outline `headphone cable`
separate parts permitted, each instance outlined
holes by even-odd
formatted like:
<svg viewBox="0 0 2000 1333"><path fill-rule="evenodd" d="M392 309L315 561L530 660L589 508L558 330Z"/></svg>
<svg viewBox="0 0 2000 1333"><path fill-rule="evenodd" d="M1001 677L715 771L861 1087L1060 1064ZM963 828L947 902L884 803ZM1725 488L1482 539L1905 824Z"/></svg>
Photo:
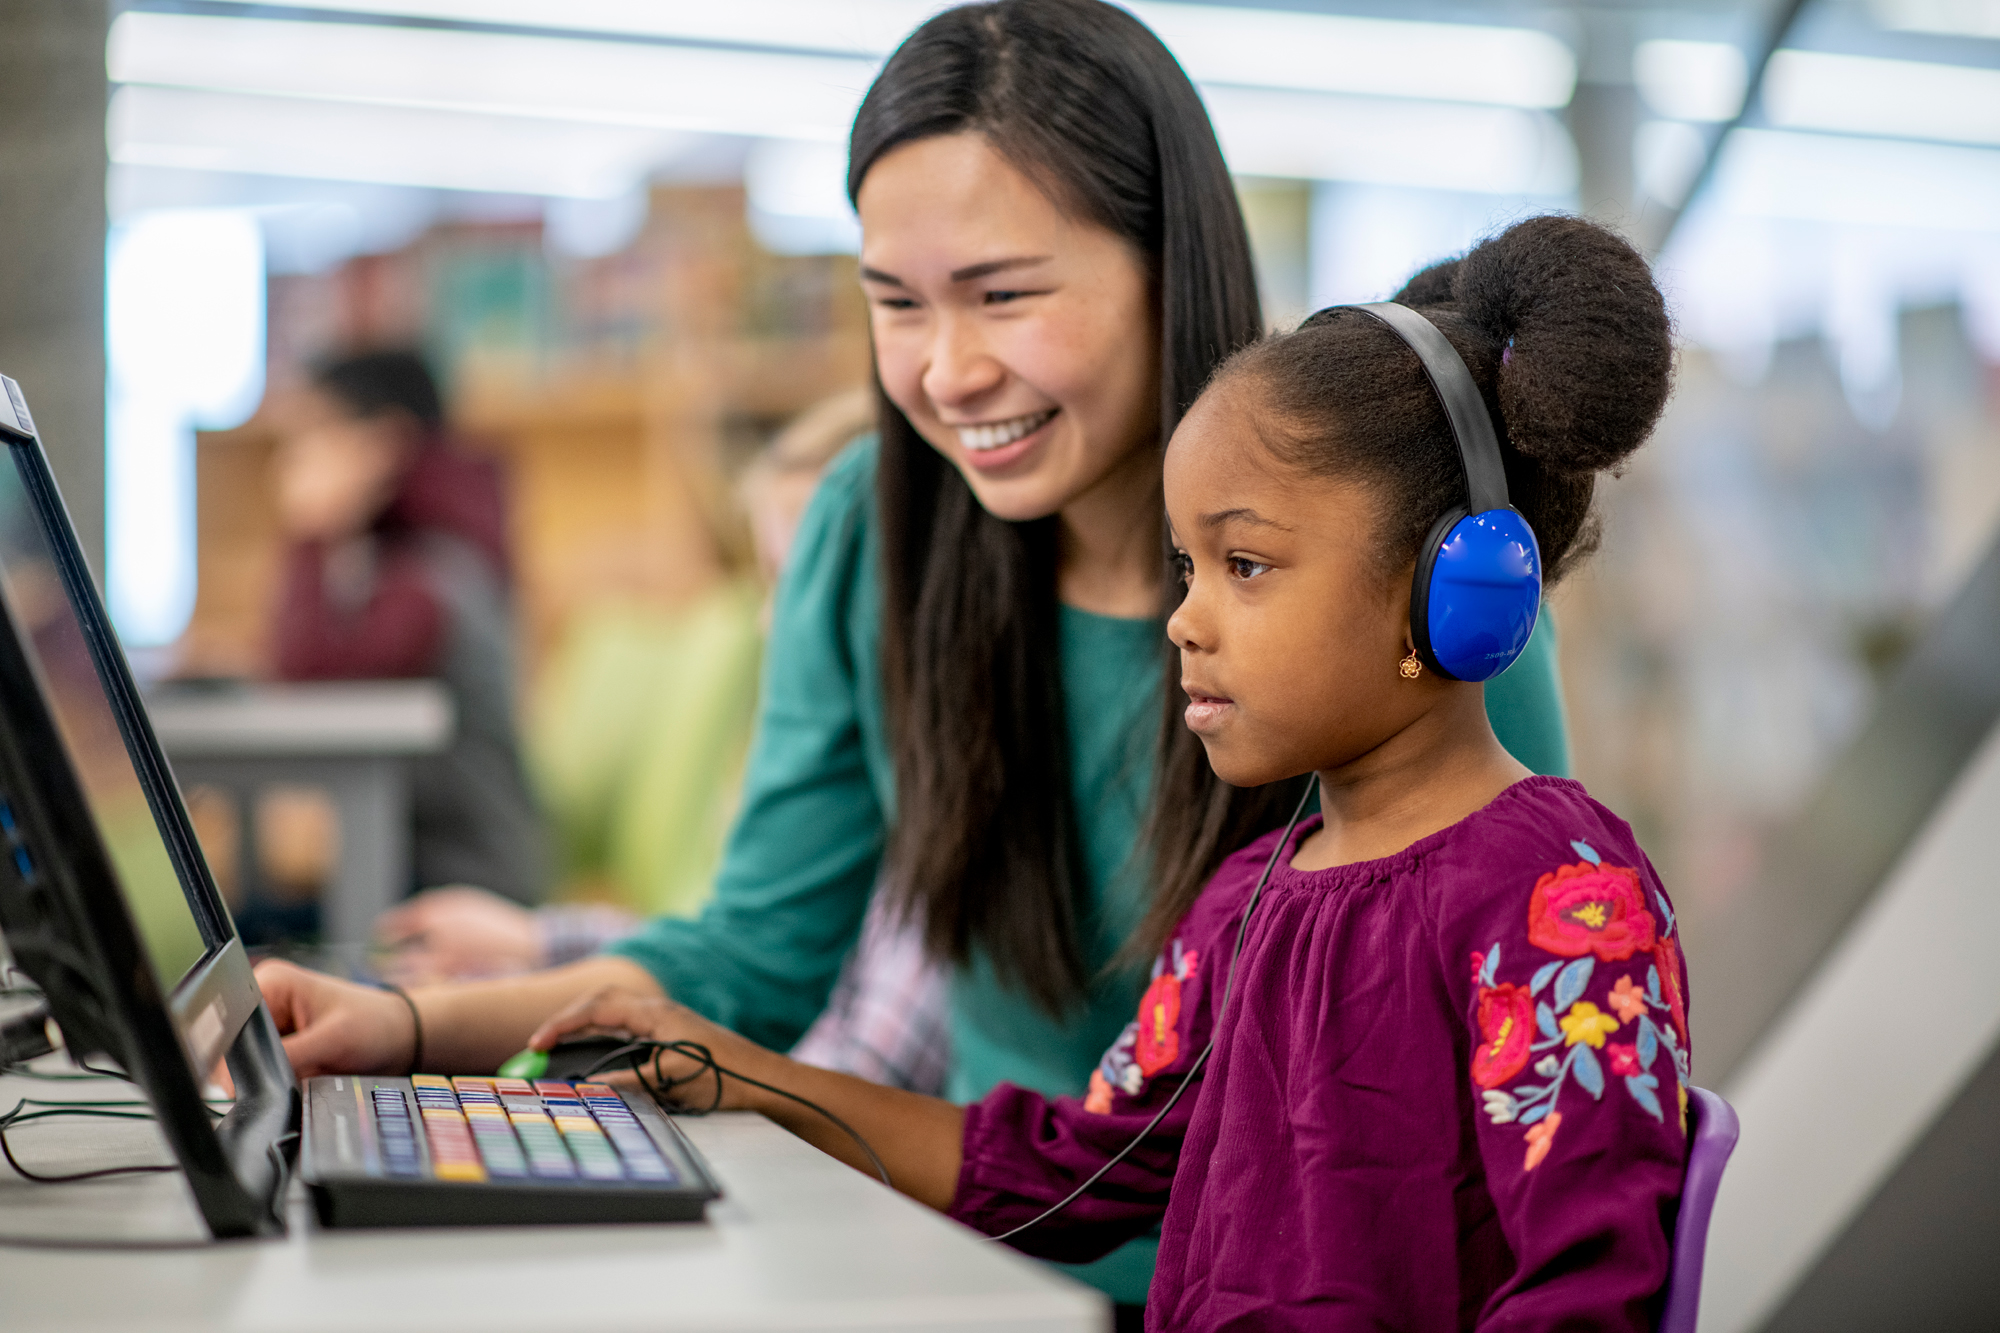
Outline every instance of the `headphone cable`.
<svg viewBox="0 0 2000 1333"><path fill-rule="evenodd" d="M1201 1071L1213 1052L1233 986L1235 972L1246 940L1249 920L1316 788L1316 783L1309 782L1264 868L1240 918L1223 993L1215 1012L1215 1021L1209 1040L1163 1107L1137 1135L1067 1196L1033 1218L989 1239L996 1242L1003 1242L1049 1219L1082 1196L1113 1168L1125 1159L1160 1125Z"/></svg>

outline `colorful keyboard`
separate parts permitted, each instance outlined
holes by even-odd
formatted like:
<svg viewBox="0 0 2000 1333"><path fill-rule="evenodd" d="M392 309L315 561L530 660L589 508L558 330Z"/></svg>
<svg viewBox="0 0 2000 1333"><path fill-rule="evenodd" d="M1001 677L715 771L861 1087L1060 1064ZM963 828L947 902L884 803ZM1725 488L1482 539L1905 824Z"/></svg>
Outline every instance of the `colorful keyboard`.
<svg viewBox="0 0 2000 1333"><path fill-rule="evenodd" d="M407 1078L327 1076L309 1082L304 1152L305 1176L327 1225L434 1225L685 1220L699 1216L716 1189L690 1145L652 1103L602 1084L418 1075Z"/></svg>

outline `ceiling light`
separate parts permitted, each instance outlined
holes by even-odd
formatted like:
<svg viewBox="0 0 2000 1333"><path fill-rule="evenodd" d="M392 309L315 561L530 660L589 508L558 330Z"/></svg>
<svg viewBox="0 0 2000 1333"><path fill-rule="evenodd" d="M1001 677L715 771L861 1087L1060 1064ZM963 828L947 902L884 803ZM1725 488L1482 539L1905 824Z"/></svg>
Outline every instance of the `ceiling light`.
<svg viewBox="0 0 2000 1333"><path fill-rule="evenodd" d="M303 0L313 10L630 37L718 43L881 57L894 49L922 20L960 0L735 0L717 4L663 3L659 0L564 0L557 6L546 0ZM222 0L247 8L270 8L268 0Z"/></svg>
<svg viewBox="0 0 2000 1333"><path fill-rule="evenodd" d="M1870 7L1878 23L1889 30L1985 38L2000 38L2000 4L1990 0L1873 0Z"/></svg>
<svg viewBox="0 0 2000 1333"><path fill-rule="evenodd" d="M619 195L675 144L667 132L693 131L841 145L875 67L870 59L405 26L133 11L114 22L107 54L111 75L125 87L113 108L114 154L119 162L599 198ZM1202 89L1233 170L1242 173L1428 186L1481 192L1559 194L1575 188L1574 149L1560 124L1541 110L1476 103L1508 99L1534 106L1566 99L1574 71L1565 47L1538 33L1438 25L1289 16L1306 26L1270 28L1268 12L1152 4L1145 15L1203 54L1189 63L1214 77ZM1210 18L1223 11L1281 49L1285 32L1308 35L1340 54L1309 62L1290 53L1267 73L1296 82L1367 84L1366 92L1437 93L1435 100L1246 86L1257 73L1241 33L1234 48ZM510 13L500 0L395 0L395 8ZM610 20L636 12L605 1L562 11ZM746 12L772 13L773 0L743 0ZM646 13L683 15L686 6L648 6ZM1389 65L1412 77L1384 77Z"/></svg>
<svg viewBox="0 0 2000 1333"><path fill-rule="evenodd" d="M842 141L875 67L861 59L379 25L126 12L113 23L107 49L110 76L118 82L420 108L553 118L671 129Z"/></svg>
<svg viewBox="0 0 2000 1333"><path fill-rule="evenodd" d="M1723 145L1710 192L1718 208L1742 215L1871 226L2000 233L2000 150L1764 130L1740 130L1730 135Z"/></svg>
<svg viewBox="0 0 2000 1333"><path fill-rule="evenodd" d="M1774 126L1936 140L1972 144L2000 144L2000 70L1783 49L1773 56L1762 90L1762 104Z"/></svg>
<svg viewBox="0 0 2000 1333"><path fill-rule="evenodd" d="M1231 170L1239 174L1364 182L1501 194L1564 194L1576 189L1574 145L1560 123L1545 113L1503 108L1210 86L1203 95Z"/></svg>
<svg viewBox="0 0 2000 1333"><path fill-rule="evenodd" d="M1575 58L1561 39L1533 29L1381 19L1245 7L1136 1L1125 6L1155 31L1196 81L1551 108L1567 105L1576 80ZM661 4L656 0L567 0L558 8L539 0L315 0L311 7L366 14L670 40L846 54L877 60L887 56L925 19L948 5L937 0L734 0L720 5Z"/></svg>
<svg viewBox="0 0 2000 1333"><path fill-rule="evenodd" d="M674 132L529 118L127 85L115 92L107 119L111 158L117 163L490 192L585 198L614 198L689 143L692 137Z"/></svg>
<svg viewBox="0 0 2000 1333"><path fill-rule="evenodd" d="M1743 106L1749 73L1741 50L1733 44L1676 40L1650 40L1639 43L1634 52L1633 75L1641 96L1654 112L1669 119L1702 122L1718 122L1732 120Z"/></svg>
<svg viewBox="0 0 2000 1333"><path fill-rule="evenodd" d="M1134 2L1128 7L1157 33L1196 82L1487 103L1528 108L1559 108L1570 101L1576 77L1575 59L1567 45L1549 34L1526 29L1380 19L1205 5Z"/></svg>

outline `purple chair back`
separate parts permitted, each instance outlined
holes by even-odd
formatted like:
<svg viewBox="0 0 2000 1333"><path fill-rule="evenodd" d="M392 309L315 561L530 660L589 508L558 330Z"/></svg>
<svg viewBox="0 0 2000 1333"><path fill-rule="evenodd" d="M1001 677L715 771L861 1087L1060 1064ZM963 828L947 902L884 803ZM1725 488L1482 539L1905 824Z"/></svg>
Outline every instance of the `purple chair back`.
<svg viewBox="0 0 2000 1333"><path fill-rule="evenodd" d="M1690 1087L1690 1147L1672 1250L1666 1300L1658 1327L1659 1333L1696 1333L1706 1239L1717 1191L1726 1165L1738 1141L1740 1126L1736 1113L1720 1095L1697 1087Z"/></svg>

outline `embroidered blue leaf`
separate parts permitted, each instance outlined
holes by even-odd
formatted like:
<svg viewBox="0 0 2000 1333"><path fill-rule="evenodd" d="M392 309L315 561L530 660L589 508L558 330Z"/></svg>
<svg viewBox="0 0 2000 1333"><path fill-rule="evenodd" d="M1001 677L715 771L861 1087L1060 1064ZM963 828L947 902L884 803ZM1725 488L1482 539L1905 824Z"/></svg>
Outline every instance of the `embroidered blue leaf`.
<svg viewBox="0 0 2000 1333"><path fill-rule="evenodd" d="M1658 1085L1657 1079L1651 1073L1625 1077L1625 1083L1631 1096L1650 1114L1658 1121L1664 1122L1664 1115L1655 1091Z"/></svg>
<svg viewBox="0 0 2000 1333"><path fill-rule="evenodd" d="M1573 1048L1572 1069L1577 1082L1595 1098L1600 1098L1604 1089L1604 1077L1602 1069L1590 1047L1586 1044L1580 1044Z"/></svg>
<svg viewBox="0 0 2000 1333"><path fill-rule="evenodd" d="M1637 1044L1636 1056L1641 1068L1650 1068L1657 1056L1657 1041L1654 1026L1650 1018L1641 1016L1640 1028Z"/></svg>
<svg viewBox="0 0 2000 1333"><path fill-rule="evenodd" d="M1676 918L1663 893L1656 888L1654 894L1657 903L1660 908L1665 924L1664 935L1671 935L1675 933Z"/></svg>
<svg viewBox="0 0 2000 1333"><path fill-rule="evenodd" d="M1547 964L1538 970L1532 978L1530 987L1531 995L1539 994L1558 970L1563 966L1559 960Z"/></svg>
<svg viewBox="0 0 2000 1333"><path fill-rule="evenodd" d="M1547 1003L1538 1003L1536 1012L1537 1024L1544 1036L1551 1038L1555 1038L1561 1035L1552 1011Z"/></svg>
<svg viewBox="0 0 2000 1333"><path fill-rule="evenodd" d="M1541 1102L1521 1113L1517 1121L1524 1126L1531 1125L1544 1118L1553 1107L1553 1102Z"/></svg>
<svg viewBox="0 0 2000 1333"><path fill-rule="evenodd" d="M1519 1084L1511 1091L1521 1104L1525 1104L1541 1096L1547 1089L1541 1085Z"/></svg>
<svg viewBox="0 0 2000 1333"><path fill-rule="evenodd" d="M1571 845L1580 857L1594 865L1601 865L1601 856L1586 842L1579 840L1572 840Z"/></svg>
<svg viewBox="0 0 2000 1333"><path fill-rule="evenodd" d="M1661 993L1659 973L1656 966L1649 965L1647 975L1647 993L1650 1003L1656 1006L1666 1007Z"/></svg>
<svg viewBox="0 0 2000 1333"><path fill-rule="evenodd" d="M1562 969L1555 982L1553 998L1554 1009L1565 1010L1581 996L1592 974L1595 959L1587 955L1573 961Z"/></svg>
<svg viewBox="0 0 2000 1333"><path fill-rule="evenodd" d="M1494 985L1500 956L1500 945L1496 941L1486 954L1482 970L1481 984L1490 987Z"/></svg>

